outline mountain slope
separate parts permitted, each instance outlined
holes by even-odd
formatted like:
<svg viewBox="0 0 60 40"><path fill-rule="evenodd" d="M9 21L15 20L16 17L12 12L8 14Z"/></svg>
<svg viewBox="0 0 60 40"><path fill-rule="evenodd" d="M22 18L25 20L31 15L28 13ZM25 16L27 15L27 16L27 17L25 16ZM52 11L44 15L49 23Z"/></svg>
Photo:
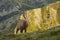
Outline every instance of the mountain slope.
<svg viewBox="0 0 60 40"><path fill-rule="evenodd" d="M26 15L28 15L27 18L30 23L30 27L28 28L29 30L28 31L30 31L32 30L35 31L35 30L38 30L40 27L43 27L41 28L43 30L49 29L49 28L53 27L59 23L57 22L56 15L57 15L57 4L58 4L57 2L54 2L55 3L50 4L41 8L35 8L35 9L31 9L31 10L23 11L23 13L28 13ZM3 18L2 18L3 20L2 19L0 24L0 29L6 28L7 29L10 28L13 23L15 23L16 20L18 20L20 15L19 14L21 14L21 12L19 11L17 13L15 11L13 13L10 13L10 14L9 13L7 15L3 16ZM38 28L36 29L36 25L35 25L34 21L36 21L37 22L37 19L38 19L38 22L39 22L38 25L39 25ZM49 20L47 18L48 13L50 13L50 18L51 20ZM43 23L43 21L46 21L46 23ZM52 20L52 27L51 24L50 24ZM16 26L12 26L12 27L16 27ZM55 14L53 14L54 12ZM31 18L31 20L29 18ZM52 11L54 11L52 12ZM14 16L14 15L16 15ZM29 15L31 15L29 16ZM34 17L34 16L36 16ZM53 20L55 20L53 21ZM47 24L47 23L49 23ZM39 27L39 26L41 26ZM38 10L38 11L37 10ZM41 11L42 11L42 12ZM44 11L44 12L43 11ZM16 14L15 13L16 13ZM33 13L33 14L32 13ZM38 13L38 14L37 13ZM35 18L36 17L36 18ZM35 19L36 19L36 20ZM3 20L4 20L4 21ZM7 23L8 22L8 23ZM32 25L33 24L33 25ZM33 27L32 27L33 26ZM33 28L33 29L32 29Z"/></svg>

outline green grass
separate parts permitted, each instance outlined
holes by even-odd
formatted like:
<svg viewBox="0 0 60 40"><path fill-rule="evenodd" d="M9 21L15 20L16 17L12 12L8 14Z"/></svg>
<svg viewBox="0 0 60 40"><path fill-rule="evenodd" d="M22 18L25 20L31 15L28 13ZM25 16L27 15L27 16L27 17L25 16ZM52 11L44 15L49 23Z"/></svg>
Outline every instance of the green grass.
<svg viewBox="0 0 60 40"><path fill-rule="evenodd" d="M45 31L41 32L43 31L38 31L30 33L26 33L18 35L16 35L12 33L5 33L5 32L0 35L0 40L60 40L60 30L56 30L52 31Z"/></svg>

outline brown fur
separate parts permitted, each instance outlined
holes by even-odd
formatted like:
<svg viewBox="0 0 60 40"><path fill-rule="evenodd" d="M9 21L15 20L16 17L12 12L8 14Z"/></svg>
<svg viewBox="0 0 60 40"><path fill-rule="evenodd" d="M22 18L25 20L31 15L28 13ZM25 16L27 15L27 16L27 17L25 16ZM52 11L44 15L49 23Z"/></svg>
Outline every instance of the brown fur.
<svg viewBox="0 0 60 40"><path fill-rule="evenodd" d="M23 33L23 30L26 32L28 25L27 21L21 20L20 19L17 23L17 28L16 33L20 30L21 33Z"/></svg>

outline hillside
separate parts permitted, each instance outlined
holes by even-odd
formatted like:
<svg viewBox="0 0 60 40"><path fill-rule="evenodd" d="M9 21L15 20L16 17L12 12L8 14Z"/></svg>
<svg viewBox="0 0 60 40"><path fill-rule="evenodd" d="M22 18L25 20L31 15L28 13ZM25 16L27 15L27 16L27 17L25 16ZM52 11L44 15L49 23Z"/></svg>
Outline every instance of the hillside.
<svg viewBox="0 0 60 40"><path fill-rule="evenodd" d="M57 13L57 4L59 4L59 2L58 3L56 1L45 1L45 0L41 1L41 2L47 2L46 6L44 3L42 3L42 5L44 4L45 6L44 7L43 6L41 7L36 4L35 6L38 6L38 7L35 7L31 9L31 8L29 8L29 6L27 6L27 8L26 7L23 7L23 8L25 11L20 10L19 7L17 9L16 6L12 0L13 3L12 4L14 4L15 6L13 6L13 9L9 9L9 11L5 11L5 6L4 6L3 12L0 13L1 16L1 19L0 19L0 31L2 32L3 31L6 29L8 30L8 29L11 30L10 28L15 29L16 26L16 21L18 21L20 14L22 14L22 12L27 14L26 15L28 15L27 18L29 22L29 24L30 25L28 29L28 32L31 32L31 31L33 32L33 31L37 31L39 29L39 30L46 30L49 29L49 28L54 27L58 24L59 21L60 21L59 19L59 16L58 16L58 19L59 21L57 21L57 17L56 17L58 13ZM39 1L36 2L35 0L33 4L29 4L29 3L27 3L28 5L33 5ZM49 20L47 18L48 13L50 14L50 17ZM7 0L5 2L3 0L1 4L3 3L5 5L5 2L7 2L8 3L8 1ZM36 28L37 25L34 24L37 22L39 26ZM7 6L6 7L8 7L8 5L10 5L10 4L7 4ZM27 10L25 10L24 8L26 8ZM23 2L26 3L26 1ZM32 2L32 1L29 1L29 2ZM39 5L40 3L38 3ZM51 4L49 4L50 2ZM11 8L10 6L9 8ZM29 8L28 10L27 8ZM55 13L54 15L53 13ZM39 20L37 21L37 19ZM19 4L19 1L18 4ZM52 2L54 2L52 3ZM37 11L37 10L39 10ZM52 12L54 12L52 13ZM31 15L29 16L29 15ZM36 16L34 17L34 16ZM37 17L35 18L35 17ZM12 21L12 20L14 20ZM35 21L35 23L34 22ZM53 23L51 24L51 23ZM13 25L13 24L15 24ZM42 27L40 28L40 27ZM16 1L15 1L16 2ZM48 5L47 5L48 4ZM11 5L12 6L12 5ZM25 5L26 6L26 5ZM40 7L40 8L39 8ZM8 9L7 9L8 10ZM30 9L30 10L29 10ZM19 11L18 11L19 10ZM44 11L44 12L43 12ZM33 14L32 14L33 13ZM37 13L38 13L38 14ZM3 15L4 14L4 15ZM30 19L29 19L30 18ZM51 19L51 20L50 20ZM33 29L32 29L33 28ZM4 29L4 30L3 29Z"/></svg>
<svg viewBox="0 0 60 40"><path fill-rule="evenodd" d="M11 33L2 33L0 36L0 40L60 40L60 28L59 30L49 31L50 30L46 31L42 31L44 32L38 31L30 33L26 33L18 35L15 35Z"/></svg>
<svg viewBox="0 0 60 40"><path fill-rule="evenodd" d="M0 40L60 40L60 1L56 0L0 0ZM22 20L24 20L28 22L28 27L26 31L27 31L25 34L24 30L25 31L24 29L22 34L20 31L20 29L17 34L16 32L18 26L19 26L20 28L20 25L21 24L24 24L22 23L20 23L20 18ZM24 13L24 17L25 15L26 20L24 19L23 15ZM25 24L24 27L26 26ZM16 25L18 24L19 24L19 25Z"/></svg>

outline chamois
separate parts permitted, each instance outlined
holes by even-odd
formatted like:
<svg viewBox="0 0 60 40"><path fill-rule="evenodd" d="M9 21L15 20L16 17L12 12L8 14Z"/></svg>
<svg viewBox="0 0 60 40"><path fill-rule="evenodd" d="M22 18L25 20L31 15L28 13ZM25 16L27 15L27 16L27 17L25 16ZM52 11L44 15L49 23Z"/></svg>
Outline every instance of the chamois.
<svg viewBox="0 0 60 40"><path fill-rule="evenodd" d="M16 33L20 30L21 33L23 33L23 30L26 32L28 25L28 23L26 19L25 15L23 15L23 19L21 19L18 21L16 27L17 25L16 32Z"/></svg>

